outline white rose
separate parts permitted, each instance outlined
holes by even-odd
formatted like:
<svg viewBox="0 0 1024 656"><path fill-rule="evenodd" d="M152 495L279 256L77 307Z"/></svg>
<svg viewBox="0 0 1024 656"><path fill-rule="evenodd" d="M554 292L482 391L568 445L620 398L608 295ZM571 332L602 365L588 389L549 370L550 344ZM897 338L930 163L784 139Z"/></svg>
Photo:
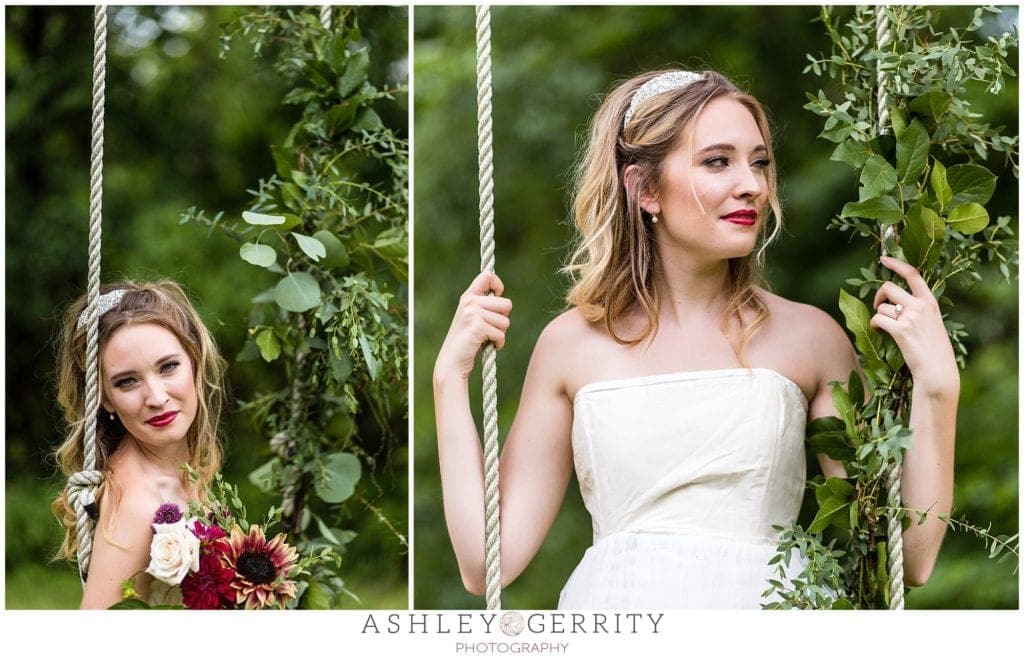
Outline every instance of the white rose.
<svg viewBox="0 0 1024 656"><path fill-rule="evenodd" d="M190 529L191 521L182 520L172 524L153 524L155 534L151 543L150 553L151 561L146 571L155 578L172 586L179 585L188 573L199 571L200 541Z"/></svg>

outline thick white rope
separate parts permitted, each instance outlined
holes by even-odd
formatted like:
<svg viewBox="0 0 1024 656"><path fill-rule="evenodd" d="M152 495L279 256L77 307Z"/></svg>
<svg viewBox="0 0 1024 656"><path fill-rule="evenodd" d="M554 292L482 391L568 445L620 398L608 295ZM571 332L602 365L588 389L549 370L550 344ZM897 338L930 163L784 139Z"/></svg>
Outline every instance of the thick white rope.
<svg viewBox="0 0 1024 656"><path fill-rule="evenodd" d="M889 510L887 514L888 524L888 561L890 610L900 610L904 609L904 577L902 521L898 516L898 510L902 505L901 495L902 475L902 465L895 465L889 472L887 477ZM879 134L888 134L889 125L889 102L886 88L888 81L888 75L883 69L879 58L877 76L878 129ZM875 6L876 28L876 44L879 54L893 40L885 6ZM886 249L884 238L881 246L884 253Z"/></svg>
<svg viewBox="0 0 1024 656"><path fill-rule="evenodd" d="M493 153L492 128L490 25L489 5L476 6L476 49L479 194L481 261L481 271L494 271ZM483 350L483 391L485 482L485 533L486 601L488 610L500 610L500 533L499 510L496 352L493 343L487 343Z"/></svg>
<svg viewBox="0 0 1024 656"><path fill-rule="evenodd" d="M95 494L103 479L102 472L96 469L96 428L99 409L98 363L98 318L96 308L99 297L101 255L103 160L106 46L107 38L106 20L107 16L106 5L95 6L90 181L90 210L88 264L88 284L85 421L82 471L72 474L67 484L69 502L76 511L77 555L81 578L84 587L91 558L93 535L97 510Z"/></svg>
<svg viewBox="0 0 1024 656"><path fill-rule="evenodd" d="M320 11L320 17L321 23L325 30L330 31L331 29L331 5L322 5Z"/></svg>

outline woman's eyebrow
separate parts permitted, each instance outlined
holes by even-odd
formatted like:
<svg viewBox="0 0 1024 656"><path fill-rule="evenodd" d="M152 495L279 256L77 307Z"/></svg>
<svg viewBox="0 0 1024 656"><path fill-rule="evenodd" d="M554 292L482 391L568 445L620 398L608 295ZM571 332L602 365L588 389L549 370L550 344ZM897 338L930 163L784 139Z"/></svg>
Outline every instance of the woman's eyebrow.
<svg viewBox="0 0 1024 656"><path fill-rule="evenodd" d="M172 359L179 359L184 356L178 352L174 352L164 356L155 361L154 365L159 366ZM136 370L123 370L125 371L120 371L110 374L109 379L113 380L119 377L130 375L136 375Z"/></svg>
<svg viewBox="0 0 1024 656"><path fill-rule="evenodd" d="M726 143L717 143L705 147L698 151L698 155L717 150L731 152L735 151L737 149L734 145ZM761 144L752 149L752 152L767 152L767 146Z"/></svg>

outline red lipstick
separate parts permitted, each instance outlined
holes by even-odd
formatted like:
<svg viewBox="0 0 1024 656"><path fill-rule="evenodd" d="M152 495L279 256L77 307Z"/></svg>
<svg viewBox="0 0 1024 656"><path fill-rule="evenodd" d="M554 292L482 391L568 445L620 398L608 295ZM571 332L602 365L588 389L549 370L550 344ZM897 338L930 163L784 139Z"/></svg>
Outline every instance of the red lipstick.
<svg viewBox="0 0 1024 656"><path fill-rule="evenodd" d="M146 423L156 427L163 427L172 423L179 413L179 411L171 411L166 413L156 416L146 421Z"/></svg>
<svg viewBox="0 0 1024 656"><path fill-rule="evenodd" d="M750 226L755 225L757 217L757 212L752 209L744 209L735 211L724 216L721 218L724 220L737 225Z"/></svg>

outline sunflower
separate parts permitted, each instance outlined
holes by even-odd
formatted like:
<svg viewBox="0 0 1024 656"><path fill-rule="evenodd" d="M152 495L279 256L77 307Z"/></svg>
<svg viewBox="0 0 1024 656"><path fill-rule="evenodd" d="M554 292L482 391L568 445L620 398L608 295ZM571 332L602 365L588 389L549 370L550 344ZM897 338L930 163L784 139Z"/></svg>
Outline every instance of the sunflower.
<svg viewBox="0 0 1024 656"><path fill-rule="evenodd" d="M233 526L228 541L229 549L222 555L223 563L235 574L231 586L235 590L236 604L244 605L245 609L260 609L270 606L284 607L287 602L295 598L297 592L295 582L287 579L298 559L297 551L284 541L284 534L280 534L268 541L261 527L253 524L246 535L238 525Z"/></svg>

